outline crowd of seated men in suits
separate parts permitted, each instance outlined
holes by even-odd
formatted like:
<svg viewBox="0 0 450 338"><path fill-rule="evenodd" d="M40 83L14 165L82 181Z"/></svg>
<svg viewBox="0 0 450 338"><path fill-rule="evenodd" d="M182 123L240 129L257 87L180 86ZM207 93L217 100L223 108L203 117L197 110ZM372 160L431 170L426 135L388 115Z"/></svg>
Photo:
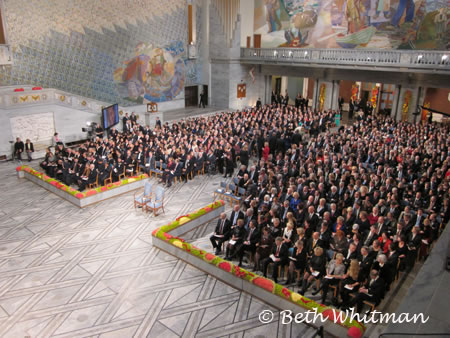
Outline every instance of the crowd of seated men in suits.
<svg viewBox="0 0 450 338"><path fill-rule="evenodd" d="M418 258L426 258L431 246L450 219L449 197L450 173L450 127L445 125L397 122L388 117L367 116L347 127L342 127L336 132L327 131L313 135L306 143L295 133L283 141L291 146L279 147L279 140L273 141L272 136L279 132L271 120L261 121L260 126L267 128L258 143L266 145L251 166L243 165L238 173L239 186L247 189L241 205L235 205L229 218L222 214L210 239L217 255L225 251L225 258L238 261L242 265L244 254L249 252L252 268L266 276L272 265L272 278L277 282L280 267L288 267L287 284L298 283L304 295L315 280L320 280L320 285L314 293L322 292L322 303L326 303L330 286L338 287L337 297L331 297L334 305L344 307L356 306L360 313L364 300L378 304L400 271L410 271Z"/></svg>
<svg viewBox="0 0 450 338"><path fill-rule="evenodd" d="M161 182L170 187L175 176L186 181L200 172L220 173L225 175L232 176L239 155L241 164L248 164L249 158L252 152L263 153L266 143L271 147L285 153L290 147L291 141L298 142L300 134L293 135L295 128L301 124L313 134L325 128L326 122L331 121L333 116L331 112L316 114L310 111L302 111L290 106L268 105L263 107L205 117L183 120L177 123L163 125L158 121L154 129L137 124L135 114L124 116L122 133L114 128L109 129L106 137L98 137L83 144L76 149L67 148L61 143L56 143L54 152L48 149L44 160L40 164L47 174L69 185L77 185L81 191L91 185L103 185L107 182L114 182L125 176L131 176L139 172L149 173L153 170L163 168Z"/></svg>

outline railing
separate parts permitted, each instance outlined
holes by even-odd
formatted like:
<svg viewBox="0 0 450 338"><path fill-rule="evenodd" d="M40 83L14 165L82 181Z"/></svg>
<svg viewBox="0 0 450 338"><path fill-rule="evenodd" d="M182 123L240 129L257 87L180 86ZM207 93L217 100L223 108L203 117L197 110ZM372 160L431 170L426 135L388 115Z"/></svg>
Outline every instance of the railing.
<svg viewBox="0 0 450 338"><path fill-rule="evenodd" d="M390 50L342 49L317 49L295 48L241 48L241 60L265 63L276 62L274 63L307 64L342 65L385 67L398 67L416 69L435 69L446 72L450 72L450 51Z"/></svg>

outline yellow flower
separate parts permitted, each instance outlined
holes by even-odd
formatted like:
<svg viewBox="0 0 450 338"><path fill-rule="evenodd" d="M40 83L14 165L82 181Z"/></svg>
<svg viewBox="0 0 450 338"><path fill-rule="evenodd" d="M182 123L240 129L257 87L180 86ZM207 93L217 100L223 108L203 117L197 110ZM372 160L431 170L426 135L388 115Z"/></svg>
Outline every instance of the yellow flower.
<svg viewBox="0 0 450 338"><path fill-rule="evenodd" d="M292 301L297 302L301 299L301 295L297 293L293 293L295 292L291 293L291 295Z"/></svg>
<svg viewBox="0 0 450 338"><path fill-rule="evenodd" d="M181 225L190 221L190 218L186 217L182 217L179 221L180 225Z"/></svg>
<svg viewBox="0 0 450 338"><path fill-rule="evenodd" d="M180 240L176 240L172 242L173 245L178 247L181 248L182 248L182 242Z"/></svg>

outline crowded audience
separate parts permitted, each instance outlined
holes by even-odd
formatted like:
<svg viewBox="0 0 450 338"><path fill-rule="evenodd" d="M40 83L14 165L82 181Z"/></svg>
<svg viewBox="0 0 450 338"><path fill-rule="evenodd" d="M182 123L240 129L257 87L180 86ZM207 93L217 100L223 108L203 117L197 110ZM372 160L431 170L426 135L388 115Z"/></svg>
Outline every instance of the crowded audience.
<svg viewBox="0 0 450 338"><path fill-rule="evenodd" d="M91 184L103 185L108 178L113 182L123 177L157 169L157 162L162 172L160 182L170 187L175 176L186 182L199 174L221 174L224 178L233 176L239 187L245 190L240 204L235 206L229 218L223 213L210 240L217 254L225 253L226 259L237 261L241 267L247 255L252 268L267 277L268 272L277 283L281 269L286 268L286 284L297 284L303 294L318 283L313 294L322 293L322 303L328 303L329 289L337 289L330 302L343 308L355 305L360 312L364 300L379 303L400 271L410 271L418 259L426 258L432 245L450 218L449 197L450 168L449 127L437 124L399 122L387 117L361 113L355 123L333 131L334 115L332 111L312 112L300 98L293 107L275 99L273 103L239 111L183 120L170 125L157 123L153 129L138 124L136 118L124 116L122 133L112 127L105 136L87 141L75 150L56 142L55 153L49 150L41 166L50 175L69 185L77 185L81 191Z"/></svg>
<svg viewBox="0 0 450 338"><path fill-rule="evenodd" d="M333 132L328 127L332 121L332 113L319 114L311 119L297 121L297 107L274 105L250 109L239 114L238 123L244 120L244 128L230 130L248 150L237 174L238 186L246 189L241 205L235 207L228 223L227 233L220 233L220 241L214 246L217 255L226 247L226 259L236 260L242 267L244 253L248 256L247 264L254 270L277 281L284 267L287 272L285 285L298 284L303 295L314 285L313 296L321 291L321 302L345 308L354 306L361 312L364 300L378 305L400 271L411 271L417 260L426 258L432 245L450 219L449 196L450 168L450 128L444 125L424 123L413 124L395 121L389 117L360 113L357 122ZM327 119L323 128L319 128L321 118ZM303 124L303 133L294 128ZM336 289L330 300L328 291ZM243 214L236 219L239 210Z"/></svg>

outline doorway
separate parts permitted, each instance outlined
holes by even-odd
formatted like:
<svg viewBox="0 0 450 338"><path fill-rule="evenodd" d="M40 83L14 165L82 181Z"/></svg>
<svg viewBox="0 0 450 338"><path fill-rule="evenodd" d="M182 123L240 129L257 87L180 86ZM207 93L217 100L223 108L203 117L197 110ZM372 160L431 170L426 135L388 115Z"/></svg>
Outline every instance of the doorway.
<svg viewBox="0 0 450 338"><path fill-rule="evenodd" d="M185 106L188 107L197 106L198 104L198 86L187 86L189 87L185 87Z"/></svg>

